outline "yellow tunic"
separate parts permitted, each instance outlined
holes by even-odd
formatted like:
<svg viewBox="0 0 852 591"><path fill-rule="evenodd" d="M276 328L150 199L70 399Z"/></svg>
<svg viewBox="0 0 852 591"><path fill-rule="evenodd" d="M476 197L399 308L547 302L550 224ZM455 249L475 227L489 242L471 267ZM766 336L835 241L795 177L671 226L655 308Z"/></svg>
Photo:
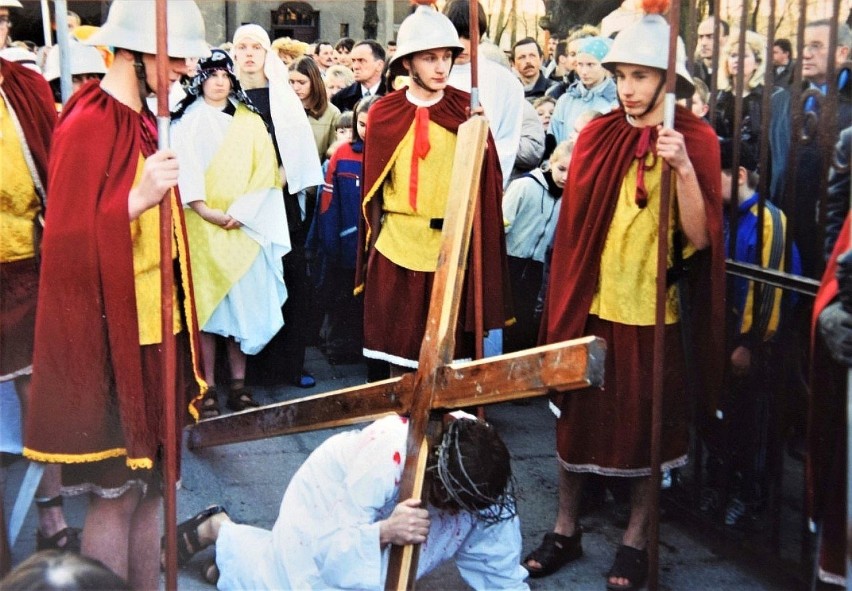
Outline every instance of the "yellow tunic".
<svg viewBox="0 0 852 591"><path fill-rule="evenodd" d="M413 209L409 202L409 186L414 138L414 123L409 129L395 152L390 171L383 185L383 224L376 243L376 249L393 262L401 267L420 272L435 272L441 241L441 232L430 227L430 219L444 217L448 195L457 136L434 122L429 121L429 136L430 150L426 158L419 161L417 209Z"/></svg>
<svg viewBox="0 0 852 591"><path fill-rule="evenodd" d="M30 170L26 162L20 138L4 99L0 98L0 263L5 263L29 259L35 257L34 244L34 226L36 218L41 210L41 204L34 185Z"/></svg>
<svg viewBox="0 0 852 591"><path fill-rule="evenodd" d="M628 325L651 326L655 324L656 278L660 189L662 159L658 158L653 168L645 171L644 180L649 197L646 208L637 207L635 197L638 165L634 160L619 189L618 200L602 254L598 283L589 314L598 315L601 319ZM678 322L677 295L676 289L673 285L667 293L666 324L672 324ZM675 212L675 183L672 181L672 194L670 214L668 263L672 264L672 237L677 224ZM685 259L696 251L694 247L687 242L683 255ZM653 156L649 155L647 162L651 163Z"/></svg>
<svg viewBox="0 0 852 591"><path fill-rule="evenodd" d="M154 207L142 213L137 219L130 222L133 257L138 326L141 345L161 343L161 280L160 257L160 222L159 207ZM178 334L183 327L177 305L177 277L173 293L173 304L174 334ZM145 158L140 154L133 186L139 185ZM178 254L177 243L173 239L172 252L175 258ZM173 207L173 220L177 214Z"/></svg>

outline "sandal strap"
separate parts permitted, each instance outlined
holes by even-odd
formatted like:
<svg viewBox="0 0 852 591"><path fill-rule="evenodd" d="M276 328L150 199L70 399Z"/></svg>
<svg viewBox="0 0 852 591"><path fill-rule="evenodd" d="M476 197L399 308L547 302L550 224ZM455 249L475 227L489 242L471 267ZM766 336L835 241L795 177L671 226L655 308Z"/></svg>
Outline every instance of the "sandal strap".
<svg viewBox="0 0 852 591"><path fill-rule="evenodd" d="M206 546L201 544L198 534L198 527L207 520L218 513L227 513L223 506L217 505L211 505L206 508L191 518L181 523L177 527L177 542L178 564L182 566L199 551L203 550ZM160 541L165 546L164 540Z"/></svg>
<svg viewBox="0 0 852 591"><path fill-rule="evenodd" d="M36 531L36 546L38 551L45 550L57 550L71 552L80 552L81 542L79 537L80 531L78 528L66 527L49 537L45 536L38 528ZM59 542L65 539L65 543L60 546Z"/></svg>
<svg viewBox="0 0 852 591"><path fill-rule="evenodd" d="M574 535L567 536L553 532L546 533L541 544L524 559L523 564L533 578L546 576L555 572L568 563L578 559L583 556L582 543L582 529L578 528ZM537 569L533 569L527 564L532 559L542 566Z"/></svg>
<svg viewBox="0 0 852 591"><path fill-rule="evenodd" d="M608 573L606 578L623 578L629 580L629 585L623 586L614 585L610 583L607 584L608 589L625 590L637 589L643 585L648 573L648 556L647 549L640 550L636 548L622 544L618 548L613 564Z"/></svg>
<svg viewBox="0 0 852 591"><path fill-rule="evenodd" d="M35 503L38 508L44 508L59 507L63 506L64 499L61 495L57 495L52 497L37 497L34 499Z"/></svg>

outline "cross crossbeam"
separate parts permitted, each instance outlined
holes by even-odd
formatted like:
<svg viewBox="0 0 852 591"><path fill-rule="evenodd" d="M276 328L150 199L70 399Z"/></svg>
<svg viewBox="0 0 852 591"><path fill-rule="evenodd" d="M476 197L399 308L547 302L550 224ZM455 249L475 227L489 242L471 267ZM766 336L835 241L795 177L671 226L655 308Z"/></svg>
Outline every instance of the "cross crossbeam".
<svg viewBox="0 0 852 591"><path fill-rule="evenodd" d="M435 410L484 405L542 395L552 392L603 386L605 343L597 337L588 337L470 362L452 362L456 326L473 222L479 194L479 177L487 144L488 124L483 117L474 117L459 127L448 202L444 219L442 245L434 278L428 318L417 371L403 376L201 421L190 430L189 448L198 448L366 422L391 413L407 414L410 418L406 459L399 492L399 499L423 497L430 414ZM393 546L386 584L387 589L413 589L419 546Z"/></svg>

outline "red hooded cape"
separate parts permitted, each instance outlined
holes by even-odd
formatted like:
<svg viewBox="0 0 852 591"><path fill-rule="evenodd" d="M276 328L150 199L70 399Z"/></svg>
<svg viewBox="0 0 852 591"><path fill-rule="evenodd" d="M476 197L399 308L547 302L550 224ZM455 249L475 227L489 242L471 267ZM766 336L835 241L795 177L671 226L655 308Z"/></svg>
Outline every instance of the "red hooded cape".
<svg viewBox="0 0 852 591"><path fill-rule="evenodd" d="M851 217L847 216L824 273L813 307L811 345L810 395L808 411L807 460L806 464L807 502L808 515L822 526L823 541L821 547L820 566L831 574L842 575L845 569L846 523L846 488L848 484L846 464L846 431L849 427L846 420L846 409L848 381L848 369L833 360L827 348L817 332L819 314L838 297L839 286L835 275L838 257L849 250Z"/></svg>
<svg viewBox="0 0 852 591"><path fill-rule="evenodd" d="M482 275L484 299L484 328L502 328L512 316L508 286L508 272L501 206L502 192L502 175L495 146L490 131L480 181L479 210L482 222ZM365 141L362 197L368 195L385 180L383 174L397 147L411 126L417 107L406 98L406 90L402 89L387 95L371 107ZM428 108L430 120L456 134L459 126L467 120L467 109L470 103L470 94L447 85L442 100ZM371 245L375 242L367 235L380 229L369 227L374 220L378 220L382 205L380 191L367 203L363 205L364 214L359 230L359 245L355 286L364 286L366 265ZM462 313L465 320L465 331L474 331L474 290L469 289ZM468 265L465 285L472 285L472 265Z"/></svg>
<svg viewBox="0 0 852 591"><path fill-rule="evenodd" d="M0 73L3 77L2 88L21 125L27 145L32 156L43 186L46 186L48 159L52 135L56 121L56 111L52 92L48 83L40 74L16 63L0 58Z"/></svg>
<svg viewBox="0 0 852 591"><path fill-rule="evenodd" d="M65 107L56 131L49 169L50 202L43 242L40 290L36 322L32 399L25 430L25 455L38 460L69 463L89 462L125 455L131 460L154 460L162 431L141 419L161 402L161 394L144 390L138 327L128 197L135 177L139 156L156 150L156 131L144 135L140 114L111 97L94 81L81 88ZM176 277L176 284L186 287L191 284ZM191 326L190 335L197 335L197 327ZM183 226L180 216L174 222Z"/></svg>
<svg viewBox="0 0 852 591"><path fill-rule="evenodd" d="M619 109L592 121L580 136L574 150L555 235L548 291L542 322L541 343L551 343L583 336L599 274L601 256L614 212L621 183L632 163L642 129L629 125L623 110ZM694 343L708 409L713 411L724 364L724 306L725 280L719 143L711 127L684 108L677 107L674 128L684 135L687 151L694 166L705 204L710 241L710 247L697 254L699 266L692 276L701 283L691 291L698 296L693 304ZM656 128L651 134L651 146L656 144Z"/></svg>

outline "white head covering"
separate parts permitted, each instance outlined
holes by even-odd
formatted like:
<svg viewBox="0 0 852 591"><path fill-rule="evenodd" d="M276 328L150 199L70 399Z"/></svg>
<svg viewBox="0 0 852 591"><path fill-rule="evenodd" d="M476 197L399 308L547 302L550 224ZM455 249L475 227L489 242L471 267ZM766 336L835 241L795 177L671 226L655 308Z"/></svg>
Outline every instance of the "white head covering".
<svg viewBox="0 0 852 591"><path fill-rule="evenodd" d="M251 40L259 43L266 51L263 71L268 81L270 109L275 131L275 138L285 171L288 189L291 194L295 194L304 188L321 185L324 181L312 130L302 103L289 84L289 75L286 67L275 52L270 51L271 43L267 32L257 24L248 24L240 27L234 32L233 45L245 40ZM235 59L235 66L238 78L240 75L240 69Z"/></svg>

